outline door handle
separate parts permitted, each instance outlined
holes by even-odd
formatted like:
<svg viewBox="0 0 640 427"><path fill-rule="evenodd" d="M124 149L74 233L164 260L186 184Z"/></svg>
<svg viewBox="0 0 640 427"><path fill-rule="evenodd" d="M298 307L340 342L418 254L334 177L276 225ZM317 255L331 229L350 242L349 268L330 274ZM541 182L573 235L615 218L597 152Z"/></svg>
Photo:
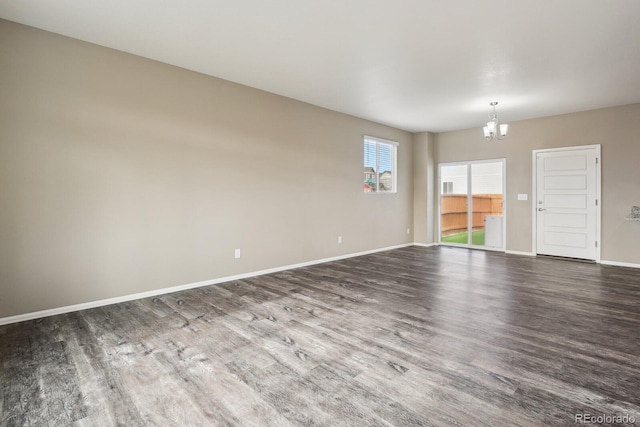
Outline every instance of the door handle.
<svg viewBox="0 0 640 427"><path fill-rule="evenodd" d="M538 208L538 211L546 211L546 209L544 208Z"/></svg>

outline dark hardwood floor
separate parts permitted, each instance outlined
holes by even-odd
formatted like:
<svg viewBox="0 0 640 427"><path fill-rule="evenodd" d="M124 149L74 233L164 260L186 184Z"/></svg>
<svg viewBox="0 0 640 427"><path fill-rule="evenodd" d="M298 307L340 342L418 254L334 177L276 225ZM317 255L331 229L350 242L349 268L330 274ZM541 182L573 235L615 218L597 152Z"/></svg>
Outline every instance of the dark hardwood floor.
<svg viewBox="0 0 640 427"><path fill-rule="evenodd" d="M411 247L125 303L0 327L0 425L240 426L339 426L518 426L574 425L576 415L632 417L640 425L640 270L453 248Z"/></svg>

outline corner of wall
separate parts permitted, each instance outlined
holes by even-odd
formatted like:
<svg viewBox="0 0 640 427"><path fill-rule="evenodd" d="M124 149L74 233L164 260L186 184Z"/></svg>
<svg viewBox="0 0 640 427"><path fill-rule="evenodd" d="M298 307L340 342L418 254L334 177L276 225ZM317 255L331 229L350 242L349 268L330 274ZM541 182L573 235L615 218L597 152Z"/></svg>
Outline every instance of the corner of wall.
<svg viewBox="0 0 640 427"><path fill-rule="evenodd" d="M424 244L430 244L434 242L434 193L435 189L434 156L434 134L430 132L413 133L414 154L413 160L414 198L414 242Z"/></svg>

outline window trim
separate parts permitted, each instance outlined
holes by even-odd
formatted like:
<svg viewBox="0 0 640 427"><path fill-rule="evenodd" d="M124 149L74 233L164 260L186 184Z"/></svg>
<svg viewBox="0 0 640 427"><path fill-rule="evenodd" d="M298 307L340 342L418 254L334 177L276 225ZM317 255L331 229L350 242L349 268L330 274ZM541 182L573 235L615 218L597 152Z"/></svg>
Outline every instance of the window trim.
<svg viewBox="0 0 640 427"><path fill-rule="evenodd" d="M397 179L397 151L399 146L399 142L385 139L364 134L362 141L363 155L366 142L372 142L376 143L376 191L363 191L364 194L397 194L398 190ZM384 144L393 147L392 152L392 157L391 161L392 167L392 190L388 191L378 191L379 185L379 144Z"/></svg>

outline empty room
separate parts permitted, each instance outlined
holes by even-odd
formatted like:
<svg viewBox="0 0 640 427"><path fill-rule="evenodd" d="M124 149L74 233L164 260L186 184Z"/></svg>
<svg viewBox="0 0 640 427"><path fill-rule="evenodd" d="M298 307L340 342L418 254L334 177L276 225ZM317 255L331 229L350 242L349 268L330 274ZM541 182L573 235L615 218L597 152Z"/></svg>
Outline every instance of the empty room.
<svg viewBox="0 0 640 427"><path fill-rule="evenodd" d="M194 1L88 1L0 0L0 426L523 426L640 424L640 1L633 0L512 0Z"/></svg>

